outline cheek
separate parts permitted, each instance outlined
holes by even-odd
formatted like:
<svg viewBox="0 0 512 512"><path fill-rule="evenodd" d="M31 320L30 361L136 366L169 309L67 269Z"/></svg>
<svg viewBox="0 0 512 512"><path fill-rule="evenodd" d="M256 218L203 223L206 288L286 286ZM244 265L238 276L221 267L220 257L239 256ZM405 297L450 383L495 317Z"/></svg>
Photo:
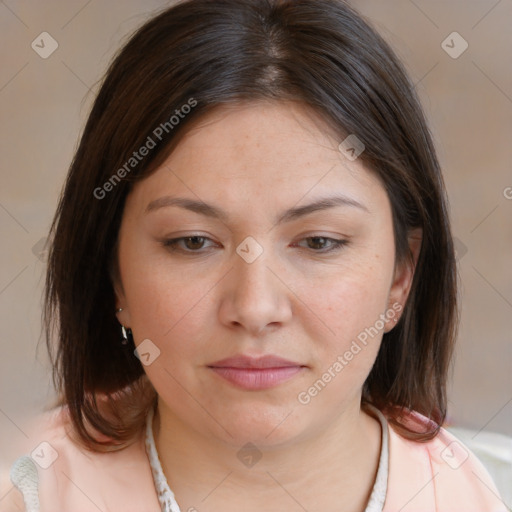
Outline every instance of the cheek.
<svg viewBox="0 0 512 512"><path fill-rule="evenodd" d="M189 407L185 405L191 401L188 392L198 395L197 369L207 356L204 349L205 345L201 341L210 330L206 326L207 308L211 308L205 295L210 287L203 282L203 286L195 280L186 280L183 275L162 272L155 268L139 268L139 278L133 281L130 291L133 300L129 303L134 339L137 346L147 338L157 347L156 358L143 368L157 392L176 411L183 415L190 414Z"/></svg>
<svg viewBox="0 0 512 512"><path fill-rule="evenodd" d="M154 342L161 350L182 350L192 345L202 327L202 322L197 321L197 316L203 314L208 292L212 285L208 280L198 275L197 269L192 264L179 266L171 262L169 257L160 249L156 255L154 248L143 244L133 244L131 239L126 239L120 259L120 271L130 316L130 322L136 344L140 341L147 338Z"/></svg>
<svg viewBox="0 0 512 512"><path fill-rule="evenodd" d="M209 287L204 282L190 281L174 273L168 273L160 272L156 269L138 273L140 277L127 292L131 298L129 304L132 329L139 339L150 338L162 349L169 350L191 347L204 329L204 323L198 319L206 314L204 309L208 301L206 295Z"/></svg>
<svg viewBox="0 0 512 512"><path fill-rule="evenodd" d="M314 398L315 407L324 407L336 409L343 403L355 397L362 387L376 359L382 338L385 324L381 317L387 311L387 302L392 270L393 258L391 251L388 256L381 253L373 253L372 257L358 259L357 264L354 260L316 292L309 294L307 302L311 309L317 313L317 319L309 324L308 338L315 343L313 373L307 384L312 387L303 389L303 398L307 400ZM319 337L319 332L325 333Z"/></svg>
<svg viewBox="0 0 512 512"><path fill-rule="evenodd" d="M319 337L318 321L314 327L312 322L308 338L315 343L313 372L298 397L301 404L311 404L318 412L329 410L335 411L358 395L375 361L379 350L385 324L382 317L386 310L387 288L388 281L383 278L380 272L354 273L349 278L340 279L323 293L312 296L311 309L318 312L322 321L329 329L323 328L324 336Z"/></svg>
<svg viewBox="0 0 512 512"><path fill-rule="evenodd" d="M338 349L342 348L362 331L375 325L381 315L386 311L391 277L391 262L384 261L379 255L370 260L361 261L329 277L322 286L307 292L304 290L301 295L306 298L306 302L313 312L318 312L316 316L323 326L322 330L332 341L332 346Z"/></svg>

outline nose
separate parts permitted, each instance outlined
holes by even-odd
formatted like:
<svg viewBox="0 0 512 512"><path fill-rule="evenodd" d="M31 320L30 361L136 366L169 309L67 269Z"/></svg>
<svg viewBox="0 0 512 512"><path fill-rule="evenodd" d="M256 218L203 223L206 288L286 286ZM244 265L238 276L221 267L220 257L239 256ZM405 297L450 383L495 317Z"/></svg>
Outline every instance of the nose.
<svg viewBox="0 0 512 512"><path fill-rule="evenodd" d="M254 261L249 263L238 255L234 254L234 266L226 277L222 291L222 298L219 312L219 316L222 323L230 327L243 328L252 335L257 336L266 329L273 329L289 321L292 317L291 290L287 287L285 277L279 270L279 265L272 263L268 257L268 251L264 250L262 254Z"/></svg>

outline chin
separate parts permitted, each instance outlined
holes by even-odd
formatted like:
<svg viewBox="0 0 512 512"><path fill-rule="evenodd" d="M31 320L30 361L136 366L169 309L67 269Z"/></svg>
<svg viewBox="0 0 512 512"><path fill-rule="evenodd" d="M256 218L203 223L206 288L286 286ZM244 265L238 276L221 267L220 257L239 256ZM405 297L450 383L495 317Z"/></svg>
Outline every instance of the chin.
<svg viewBox="0 0 512 512"><path fill-rule="evenodd" d="M267 404L260 404L248 403L246 407L236 404L231 412L224 411L218 415L222 419L221 423L229 433L221 428L216 429L217 435L220 435L223 441L237 448L249 443L261 448L266 447L272 447L285 444L300 436L306 426L302 426L302 418L293 413L294 405L274 407Z"/></svg>

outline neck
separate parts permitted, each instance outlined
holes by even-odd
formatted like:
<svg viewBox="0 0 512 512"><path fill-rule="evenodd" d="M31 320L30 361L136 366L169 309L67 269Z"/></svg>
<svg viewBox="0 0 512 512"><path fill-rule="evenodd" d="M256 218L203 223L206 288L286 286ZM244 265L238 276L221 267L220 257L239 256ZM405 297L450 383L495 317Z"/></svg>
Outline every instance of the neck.
<svg viewBox="0 0 512 512"><path fill-rule="evenodd" d="M341 502L346 512L359 512L364 509L371 493L377 472L381 446L381 429L379 421L361 410L358 402L342 412L320 431L279 445L261 444L240 454L240 447L206 435L183 423L160 400L153 422L153 434L163 471L182 511L219 512L240 511L325 510L338 510Z"/></svg>

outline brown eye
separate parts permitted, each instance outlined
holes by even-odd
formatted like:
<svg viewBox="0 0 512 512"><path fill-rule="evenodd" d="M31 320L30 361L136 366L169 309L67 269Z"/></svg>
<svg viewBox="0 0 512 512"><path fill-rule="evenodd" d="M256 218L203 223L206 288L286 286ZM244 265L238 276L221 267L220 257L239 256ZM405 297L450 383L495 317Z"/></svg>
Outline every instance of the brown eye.
<svg viewBox="0 0 512 512"><path fill-rule="evenodd" d="M308 244L310 248L315 249L321 249L325 248L325 244L328 240L327 238L323 237L310 237L306 239L310 241L313 243Z"/></svg>
<svg viewBox="0 0 512 512"><path fill-rule="evenodd" d="M204 241L205 237L193 236L192 237L188 237L184 238L185 244L188 249L195 250L202 248Z"/></svg>
<svg viewBox="0 0 512 512"><path fill-rule="evenodd" d="M200 236L191 236L187 237L183 237L172 239L165 240L162 242L165 247L172 251L182 252L186 253L187 252L191 253L195 252L199 252L204 246L205 241L210 239L206 237Z"/></svg>
<svg viewBox="0 0 512 512"><path fill-rule="evenodd" d="M335 239L327 237L319 236L314 236L303 239L308 241L308 248L313 250L314 252L323 253L327 253L335 251L341 249L343 246L348 244L348 241L343 239ZM330 243L330 245L325 248L327 243Z"/></svg>

